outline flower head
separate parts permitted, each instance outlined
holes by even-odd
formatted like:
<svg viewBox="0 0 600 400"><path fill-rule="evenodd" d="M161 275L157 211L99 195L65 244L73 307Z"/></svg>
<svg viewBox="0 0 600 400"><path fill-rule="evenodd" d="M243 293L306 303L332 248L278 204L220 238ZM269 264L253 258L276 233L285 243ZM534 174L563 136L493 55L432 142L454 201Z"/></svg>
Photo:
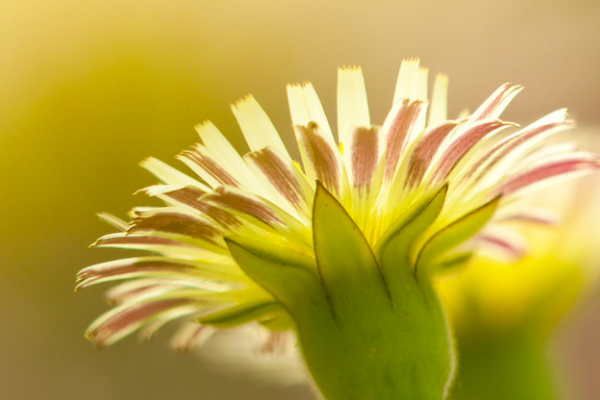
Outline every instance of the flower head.
<svg viewBox="0 0 600 400"><path fill-rule="evenodd" d="M470 266L454 279L443 280L440 285L445 304L457 336L468 340L485 335L496 337L527 332L531 336L543 338L552 332L572 306L594 287L598 280L597 264L599 259L595 229L599 221L597 180L587 180L583 182L571 182L563 187L562 194L548 188L530 196L527 203L545 204L546 212L537 211L536 223L520 229L528 237L528 251L517 259L492 258L495 254L480 254L474 258Z"/></svg>
<svg viewBox="0 0 600 400"><path fill-rule="evenodd" d="M409 314L433 315L403 322L422 330L441 326L442 336L427 352L449 347L443 312L431 306L434 296L427 283L433 275L466 263L477 249L488 245L512 255L521 253L521 243L504 222L539 219L539 213L519 208L518 200L527 189L556 177L597 169L598 156L566 146L541 147L540 140L572 126L564 110L556 111L523 128L498 118L522 87L508 83L496 90L474 113L453 121L446 116L447 77L438 74L428 102L427 71L415 60L405 60L401 67L391 110L381 126L371 124L362 72L359 68L341 68L338 75L338 134L336 139L312 84L287 86L292 122L302 161L302 167L292 159L270 119L251 95L231 106L251 151L241 157L210 121L197 126L201 142L178 156L194 173L184 174L151 157L141 163L162 182L143 191L164 201L166 206L134 208L130 224L106 215L101 216L121 231L98 239L94 246L148 250L155 255L125 259L87 267L78 274L78 288L109 281L123 281L107 294L117 306L91 325L86 335L99 346L105 346L140 328L146 336L172 320L194 321L180 332L174 342L186 348L201 342L206 332L256 321L273 331L295 328L299 335L304 355L314 376L326 368L314 355L325 345L312 347L314 327L332 325L342 332L347 323L355 333L364 328L367 316L377 315L381 328L397 330L395 318L401 319L398 309L412 304L407 293L427 293ZM355 357L379 358L379 338L373 335L370 350ZM349 322L348 312L364 316L360 323ZM384 302L396 311L375 311ZM320 384L327 396L333 391ZM442 385L450 374L448 366Z"/></svg>

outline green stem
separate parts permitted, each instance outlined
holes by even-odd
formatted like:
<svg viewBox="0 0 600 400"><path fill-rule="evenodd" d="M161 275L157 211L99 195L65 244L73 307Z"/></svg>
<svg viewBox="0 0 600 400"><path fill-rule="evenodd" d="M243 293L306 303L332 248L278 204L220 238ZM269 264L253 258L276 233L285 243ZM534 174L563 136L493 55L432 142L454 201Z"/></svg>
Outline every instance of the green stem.
<svg viewBox="0 0 600 400"><path fill-rule="evenodd" d="M458 335L457 339L459 358L458 374L452 389L450 399L455 400L558 400L562 398L557 381L548 352L547 339L522 332L489 333L480 335Z"/></svg>

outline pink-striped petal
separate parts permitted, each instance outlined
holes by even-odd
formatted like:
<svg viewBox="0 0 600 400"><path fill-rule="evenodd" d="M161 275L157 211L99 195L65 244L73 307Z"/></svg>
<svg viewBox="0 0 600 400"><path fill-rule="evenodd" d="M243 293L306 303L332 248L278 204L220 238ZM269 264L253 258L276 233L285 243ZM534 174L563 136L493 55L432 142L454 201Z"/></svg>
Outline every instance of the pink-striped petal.
<svg viewBox="0 0 600 400"><path fill-rule="evenodd" d="M222 187L217 189L214 193L207 195L204 199L208 202L218 206L227 208L252 217L272 227L283 223L273 208L262 202L258 199L237 191L227 188Z"/></svg>
<svg viewBox="0 0 600 400"><path fill-rule="evenodd" d="M182 298L168 298L150 302L133 305L122 306L112 310L103 316L87 330L86 335L97 347L102 348L115 342L139 328L148 320L167 311L177 307L186 306L192 302L188 299Z"/></svg>
<svg viewBox="0 0 600 400"><path fill-rule="evenodd" d="M444 181L463 158L466 154L485 138L489 137L510 126L515 124L498 120L486 120L484 121L479 121L471 125L443 151L439 159L440 160L433 175L433 181L438 183Z"/></svg>
<svg viewBox="0 0 600 400"><path fill-rule="evenodd" d="M223 188L218 189L212 194L205 197L207 202L231 212L242 221L243 225L238 232L242 234L252 241L261 238L263 242L269 238L274 241L282 241L281 245L287 247L289 251L293 248L301 248L303 252L312 248L312 237L311 232L307 225L297 219L276 205L265 199L246 192L238 191L233 188Z"/></svg>
<svg viewBox="0 0 600 400"><path fill-rule="evenodd" d="M199 147L215 161L224 168L226 168L228 173L245 187L250 189L256 185L254 178L240 155L219 130L210 121L206 121L201 124L197 125L196 128L203 146Z"/></svg>
<svg viewBox="0 0 600 400"><path fill-rule="evenodd" d="M555 144L538 146L537 148L514 162L513 167L513 171L519 172L551 162L577 157L581 154L580 148L580 144L576 142L562 142Z"/></svg>
<svg viewBox="0 0 600 400"><path fill-rule="evenodd" d="M135 257L97 264L83 269L78 273L76 290L101 283L118 280L131 279L158 279L154 284L160 284L177 285L189 287L195 287L199 289L216 290L223 289L224 285L216 282L234 279L230 267L221 264L218 272L213 268L203 268L196 263L186 262L185 260L171 259L163 257ZM161 282L161 278L165 280Z"/></svg>
<svg viewBox="0 0 600 400"><path fill-rule="evenodd" d="M293 338L288 331L269 331L267 338L260 348L261 353L266 354L282 354L289 349L289 341L294 339Z"/></svg>
<svg viewBox="0 0 600 400"><path fill-rule="evenodd" d="M294 209L304 215L308 215L309 209L307 193L310 189L305 179L300 174L292 163L285 160L269 147L257 151L248 153L245 157L249 165L254 168L256 177L262 177L263 186L272 188L277 194L276 198L270 198L273 202L282 206L289 205ZM286 203L281 205L282 200Z"/></svg>
<svg viewBox="0 0 600 400"><path fill-rule="evenodd" d="M134 218L128 231L129 233L158 231L163 232L184 235L203 240L215 245L223 245L217 239L221 238L223 233L212 224L198 217L182 212L164 210L140 215Z"/></svg>
<svg viewBox="0 0 600 400"><path fill-rule="evenodd" d="M342 189L342 175L344 172L339 151L331 145L324 135L320 126L315 123L310 123L306 126L295 125L295 130L304 166L308 177L319 180L329 191L339 194Z"/></svg>
<svg viewBox="0 0 600 400"><path fill-rule="evenodd" d="M455 128L460 123L457 121L448 121L437 126L430 128L419 142L410 156L407 179L404 186L411 187L415 187L420 183L442 143Z"/></svg>
<svg viewBox="0 0 600 400"><path fill-rule="evenodd" d="M580 153L574 155L570 158L546 163L520 173L510 178L496 188L496 193L505 196L516 192L535 184L549 179L567 174L576 173L588 172L599 167L598 156L590 153Z"/></svg>
<svg viewBox="0 0 600 400"><path fill-rule="evenodd" d="M112 305L120 305L125 303L134 304L150 298L164 295L165 294L182 288L180 285L168 283L161 279L153 278L142 278L124 282L112 287L105 293L105 297L108 303Z"/></svg>
<svg viewBox="0 0 600 400"><path fill-rule="evenodd" d="M121 233L117 233L104 236L96 241L92 247L108 247L151 251L170 256L179 257L183 259L200 260L216 260L221 257L217 254L209 250L176 240L162 237L152 236L143 236L125 235Z"/></svg>
<svg viewBox="0 0 600 400"><path fill-rule="evenodd" d="M511 83L505 83L490 96L471 116L471 120L494 119L498 118L501 114L514 98L523 88L522 86Z"/></svg>
<svg viewBox="0 0 600 400"><path fill-rule="evenodd" d="M491 148L487 153L483 155L468 173L467 178L474 176L474 181L479 181L485 173L493 168L510 155L514 158L517 148L524 148L535 143L540 139L570 128L572 124L563 118L559 120L542 124L533 124L521 130L501 141Z"/></svg>
<svg viewBox="0 0 600 400"><path fill-rule="evenodd" d="M235 187L239 187L240 183L219 163L213 158L210 155L202 145L197 144L191 149L182 152L178 157L182 161L207 182L210 186L214 188L221 185L226 185Z"/></svg>
<svg viewBox="0 0 600 400"><path fill-rule="evenodd" d="M171 341L171 346L182 352L188 352L200 347L217 331L217 329L208 325L204 325L194 322L189 322L180 329Z"/></svg>
<svg viewBox="0 0 600 400"><path fill-rule="evenodd" d="M122 279L126 279L131 276L140 273L155 272L192 273L195 269L193 266L182 261L178 262L168 261L162 258L150 257L145 258L135 258L123 259L99 264L88 267L80 271L77 275L77 283L76 290L100 283L113 280L116 276Z"/></svg>
<svg viewBox="0 0 600 400"><path fill-rule="evenodd" d="M195 188L189 187L177 188L163 191L156 196L171 204L183 205L200 212L209 219L213 221L228 230L236 229L241 225L241 221L233 214L223 209L210 204L206 201L202 200L206 193Z"/></svg>
<svg viewBox="0 0 600 400"><path fill-rule="evenodd" d="M407 148L411 138L415 137L419 132L414 129L419 125L418 121L423 118L426 108L426 103L419 100L415 101L411 101L407 99L400 99L394 107L386 119L382 128L382 134L385 138L385 158L384 181L388 183L394 180L403 149Z"/></svg>
<svg viewBox="0 0 600 400"><path fill-rule="evenodd" d="M170 323L185 319L190 319L199 312L195 306L184 306L182 307L178 307L161 313L141 327L138 332L138 337L141 342L148 342L153 339L161 328Z"/></svg>
<svg viewBox="0 0 600 400"><path fill-rule="evenodd" d="M537 208L531 208L533 209L522 210L518 212L501 216L495 221L500 222L513 222L530 224L548 226L553 226L558 224L562 221L561 216L558 212L552 210Z"/></svg>
<svg viewBox="0 0 600 400"><path fill-rule="evenodd" d="M350 167L353 186L357 187L369 189L378 163L379 147L379 128L375 127L369 128L363 127L361 128L355 128L352 133L351 140L351 145L347 150L350 161Z"/></svg>
<svg viewBox="0 0 600 400"><path fill-rule="evenodd" d="M499 252L505 257L512 261L515 261L523 257L527 250L527 244L523 237L514 231L508 230L489 230L478 235L476 239L479 244L483 246Z"/></svg>

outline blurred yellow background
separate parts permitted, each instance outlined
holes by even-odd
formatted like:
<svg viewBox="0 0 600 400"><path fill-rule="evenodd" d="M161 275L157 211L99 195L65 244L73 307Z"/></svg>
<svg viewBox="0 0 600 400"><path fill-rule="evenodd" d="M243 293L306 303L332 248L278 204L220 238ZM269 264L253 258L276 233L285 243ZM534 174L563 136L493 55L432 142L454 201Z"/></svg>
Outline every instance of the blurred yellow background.
<svg viewBox="0 0 600 400"><path fill-rule="evenodd" d="M84 328L105 309L101 288L73 294L74 275L83 266L115 258L116 251L86 249L99 236L112 230L97 220L95 213L104 210L122 216L131 206L151 203L132 192L155 181L135 165L149 154L172 163L173 156L196 141L193 125L209 118L243 150L241 136L229 109L229 103L252 91L291 145L292 136L285 95L285 83L310 80L316 85L329 116L335 117L336 66L356 63L364 67L373 120L381 121L388 110L401 58L419 56L432 72L444 72L450 75L450 113L455 116L464 106L473 109L501 83L512 80L527 87L505 115L523 124L565 105L582 126L600 125L600 2L596 0L520 0L486 1L372 0L368 2L333 0L275 0L79 1L3 0L0 4L0 162L3 187L0 197L0 399L120 400L125 399L311 399L308 388L271 388L220 374L195 357L176 354L167 347L165 333L149 345L139 345L133 337L99 353L83 337ZM586 316L561 336L563 356L573 370L572 377L583 399L596 400L600 367L600 306L590 305Z"/></svg>

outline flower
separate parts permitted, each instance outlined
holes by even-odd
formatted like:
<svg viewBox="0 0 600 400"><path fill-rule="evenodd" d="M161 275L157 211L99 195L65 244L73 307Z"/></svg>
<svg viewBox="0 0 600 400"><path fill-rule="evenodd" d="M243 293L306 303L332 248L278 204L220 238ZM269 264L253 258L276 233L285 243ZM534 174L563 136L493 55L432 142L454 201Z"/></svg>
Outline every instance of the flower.
<svg viewBox="0 0 600 400"><path fill-rule="evenodd" d="M537 224L520 228L528 235L528 252L517 259L493 258L483 253L474 258L469 268L455 278L442 281L440 286L450 318L458 335L468 337L484 335L505 335L524 330L541 338L551 333L564 316L578 300L594 286L598 278L597 264L600 259L596 243L599 237L594 234L600 215L597 208L598 200L597 180L586 180L581 184L571 181L562 194L546 189L529 198L528 203L546 204L547 212L538 214L542 219L536 220Z"/></svg>
<svg viewBox="0 0 600 400"><path fill-rule="evenodd" d="M444 279L438 286L449 316L461 361L461 367L449 398L454 400L519 398L528 399L564 398L568 380L563 380L553 353L549 351L554 345L552 335L567 313L588 294L598 281L598 236L595 229L599 221L597 175L581 181L563 185L561 193L550 187L527 198L529 204L543 204L549 209L559 211L562 217L545 212L544 224L537 223L520 229L528 237L529 251L517 260L493 259L483 253L474 257L470 266L454 279Z"/></svg>
<svg viewBox="0 0 600 400"><path fill-rule="evenodd" d="M178 156L194 173L188 176L151 157L141 163L162 182L143 191L162 200L166 206L134 208L130 224L103 213L102 217L121 231L101 238L93 246L148 250L156 255L123 259L85 268L79 273L77 289L108 281L123 281L107 294L117 306L91 324L86 335L101 348L140 328L143 336L149 336L166 323L178 319L188 322L173 342L188 348L201 342L210 331L256 321L271 331L294 329L298 333L301 350L320 390L328 398L386 398L402 392L421 399L446 389L452 374L452 347L447 332L444 313L430 283L433 276L468 262L476 250L488 245L515 256L522 248L505 221L535 220L538 215L519 208L518 200L527 189L558 176L582 174L598 167L598 156L562 146L543 148L539 141L571 126L565 110L556 111L524 128L498 118L522 87L508 83L500 87L474 113L457 120L446 119L447 77L437 75L430 103L427 99L427 71L415 60L405 60L401 66L392 107L382 126L371 125L362 71L358 68L341 68L338 75L338 140L334 136L312 84L287 86L291 117L303 165L294 162L271 121L251 95L231 106L251 151L241 158L214 125L207 121L197 127L201 142ZM420 377L397 384L377 383L411 372ZM358 364L352 372L338 368L339 364ZM378 333L387 330L395 337Z"/></svg>

